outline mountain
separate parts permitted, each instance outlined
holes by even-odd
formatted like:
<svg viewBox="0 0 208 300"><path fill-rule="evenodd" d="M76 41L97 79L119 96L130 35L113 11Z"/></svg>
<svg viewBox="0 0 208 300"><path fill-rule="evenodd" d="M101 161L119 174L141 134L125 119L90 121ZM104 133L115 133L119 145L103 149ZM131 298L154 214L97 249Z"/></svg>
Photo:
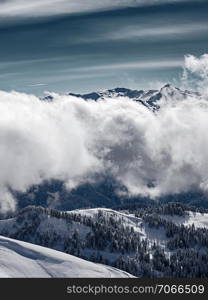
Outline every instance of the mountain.
<svg viewBox="0 0 208 300"><path fill-rule="evenodd" d="M102 208L75 210L66 212L38 207L28 207L19 212L10 219L0 220L0 235L36 244L73 255L86 260L111 266L129 273L137 277L201 277L208 276L208 226L207 222L208 210L203 209L199 210L189 206L177 203L171 203L160 206L150 206L145 208L129 209L118 211L110 209Z"/></svg>
<svg viewBox="0 0 208 300"><path fill-rule="evenodd" d="M90 262L87 261L68 254L28 243L0 236L0 277L23 278L23 277L32 278L39 277L37 278L54 277L65 277L69 278L72 277L76 278L81 277L90 277L95 278L102 277L106 278L118 277L116 278L125 277L133 277L133 276L123 271L107 266Z"/></svg>
<svg viewBox="0 0 208 300"><path fill-rule="evenodd" d="M114 89L110 89L102 91L86 93L85 94L73 93L68 93L68 95L74 97L81 98L87 101L93 100L96 101L107 98L112 98L125 97L131 99L144 105L149 108L154 110L159 109L160 105L158 102L162 99L167 100L168 98L181 99L185 99L188 97L200 97L200 93L193 92L186 90L182 90L176 87L175 87L168 83L158 90L154 89L148 90L134 90L126 88L118 87ZM43 100L52 101L54 96L48 95L43 98Z"/></svg>

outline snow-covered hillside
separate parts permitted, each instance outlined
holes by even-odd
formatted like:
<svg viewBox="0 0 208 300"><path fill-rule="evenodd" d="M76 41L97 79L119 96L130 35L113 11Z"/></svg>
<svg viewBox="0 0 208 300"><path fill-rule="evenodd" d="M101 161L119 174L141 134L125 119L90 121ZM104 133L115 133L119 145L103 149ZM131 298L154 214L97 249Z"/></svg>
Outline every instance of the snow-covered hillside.
<svg viewBox="0 0 208 300"><path fill-rule="evenodd" d="M106 268L112 271L114 267L139 277L203 277L208 276L208 236L207 219L208 213L206 209L197 210L186 205L178 203L169 203L161 206L149 206L136 209L126 208L120 211L104 208L74 210L66 212L39 207L30 206L20 211L10 219L0 221L0 235L35 244L63 252L72 255L83 259L81 263L84 270L80 267L80 276L85 276L85 269L89 269L86 261L102 264L103 272L99 271L101 277L109 277L106 272ZM63 271L55 268L66 265L69 272L68 258L61 259L61 263L56 264L48 258L50 253L46 255L39 251L35 250L35 254L31 256L31 247L28 254L28 247L26 252L21 250L20 254L29 259L35 260L35 267L39 268L46 265L39 262L41 255L45 264L55 270L52 276L63 276L58 274ZM11 256L9 269L15 269L16 257ZM19 254L18 247L12 248L9 242L9 250L16 250L15 255ZM74 267L71 277L78 276L74 274ZM3 259L3 265L7 266L6 261ZM94 271L94 264L89 266ZM93 277L92 272L87 275ZM98 271L96 264L96 272Z"/></svg>
<svg viewBox="0 0 208 300"><path fill-rule="evenodd" d="M95 278L102 277L134 277L133 276L123 271L107 266L90 262L62 252L20 241L0 236L0 277L9 277L13 278L22 277L27 277L32 278L37 277L41 278L46 277L97 277Z"/></svg>
<svg viewBox="0 0 208 300"><path fill-rule="evenodd" d="M68 213L78 214L89 217L97 219L100 211L107 217L112 217L116 220L121 221L124 227L126 226L133 227L134 231L140 234L141 239L147 239L150 245L159 244L165 251L168 255L170 252L167 247L168 239L165 230L162 226L157 226L159 228L151 227L141 218L129 213L116 211L111 209L103 208L97 208L93 209L88 209L69 211ZM193 225L197 228L204 228L208 229L208 213L203 213L188 211L186 211L184 216L163 214L158 215L160 218L173 223L178 226L183 225L189 227Z"/></svg>
<svg viewBox="0 0 208 300"><path fill-rule="evenodd" d="M208 213L203 213L187 211L187 214L184 216L175 216L165 215L161 215L161 217L168 221L170 221L178 225L182 224L185 226L190 226L194 224L195 227L198 228L208 228Z"/></svg>
<svg viewBox="0 0 208 300"><path fill-rule="evenodd" d="M146 237L147 234L145 230L145 225L142 219L137 217L136 216L132 214L128 214L124 212L116 211L112 209L104 208L96 208L92 209L79 209L71 211L68 211L68 213L75 214L83 216L91 217L92 218L97 219L99 215L99 213L101 213L106 217L111 217L115 220L117 221L121 221L123 226L126 227L133 227L135 232L136 232L140 233L141 237Z"/></svg>
<svg viewBox="0 0 208 300"><path fill-rule="evenodd" d="M139 234L141 239L148 239L149 243L151 244L155 243L159 244L165 248L165 245L167 241L167 237L166 237L164 229L162 228L159 229L151 228L142 220L142 218L137 217L133 214L131 214L124 212L116 211L111 209L103 208L94 208L96 209L91 209L77 210L69 211L68 213L81 215L97 219L99 215L99 212L103 214L103 215L107 217L111 217L115 220L120 221L124 227L128 227L133 228L134 232L138 233Z"/></svg>

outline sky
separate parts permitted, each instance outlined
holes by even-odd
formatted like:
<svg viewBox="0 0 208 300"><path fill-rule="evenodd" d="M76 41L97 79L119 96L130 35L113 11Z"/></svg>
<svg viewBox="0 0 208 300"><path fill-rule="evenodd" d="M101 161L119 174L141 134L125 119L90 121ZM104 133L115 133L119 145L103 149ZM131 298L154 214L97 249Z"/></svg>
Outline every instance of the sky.
<svg viewBox="0 0 208 300"><path fill-rule="evenodd" d="M156 88L168 82L178 85L182 71L185 55L190 54L197 56L207 53L208 45L208 0L202 0L148 0L101 0L39 0L35 1L17 0L0 0L0 90L9 91L13 90L40 95L45 91L52 91L61 93L72 92L87 92L119 87L138 89Z"/></svg>

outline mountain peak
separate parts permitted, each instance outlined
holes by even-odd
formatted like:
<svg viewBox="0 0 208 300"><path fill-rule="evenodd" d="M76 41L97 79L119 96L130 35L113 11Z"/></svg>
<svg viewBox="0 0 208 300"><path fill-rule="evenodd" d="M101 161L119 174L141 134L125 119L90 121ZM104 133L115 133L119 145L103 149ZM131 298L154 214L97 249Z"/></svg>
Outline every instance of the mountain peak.
<svg viewBox="0 0 208 300"><path fill-rule="evenodd" d="M169 83L166 84L162 87L165 88L169 88L173 86Z"/></svg>
<svg viewBox="0 0 208 300"><path fill-rule="evenodd" d="M177 88L170 83L168 83L164 85L160 90L160 91L169 90L178 90L178 91L181 89Z"/></svg>

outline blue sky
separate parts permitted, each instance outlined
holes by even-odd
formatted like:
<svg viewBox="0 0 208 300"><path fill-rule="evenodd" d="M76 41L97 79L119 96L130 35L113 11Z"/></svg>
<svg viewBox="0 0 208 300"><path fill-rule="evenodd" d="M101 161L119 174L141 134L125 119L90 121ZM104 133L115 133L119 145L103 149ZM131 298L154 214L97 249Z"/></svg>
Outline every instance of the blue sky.
<svg viewBox="0 0 208 300"><path fill-rule="evenodd" d="M41 94L45 91L68 92L84 92L117 87L142 88L153 88L167 82L172 82L177 85L182 68L184 55L191 54L198 56L208 52L208 1L192 0L187 1L167 0L116 0L112 1L108 0L97 1L93 0L39 0L31 2L24 0L5 0L0 2L0 89L7 90L15 90L28 93Z"/></svg>

